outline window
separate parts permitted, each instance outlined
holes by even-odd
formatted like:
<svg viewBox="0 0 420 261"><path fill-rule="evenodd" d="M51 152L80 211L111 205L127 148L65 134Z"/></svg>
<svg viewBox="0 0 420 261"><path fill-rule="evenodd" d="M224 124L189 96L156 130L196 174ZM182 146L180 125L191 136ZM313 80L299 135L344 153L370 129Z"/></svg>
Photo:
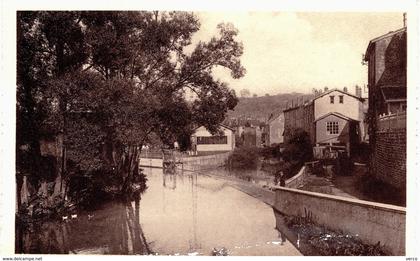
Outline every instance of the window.
<svg viewBox="0 0 420 261"><path fill-rule="evenodd" d="M211 136L209 137L197 137L197 144L227 144L227 136Z"/></svg>
<svg viewBox="0 0 420 261"><path fill-rule="evenodd" d="M333 104L334 104L334 96L330 96L330 103Z"/></svg>
<svg viewBox="0 0 420 261"><path fill-rule="evenodd" d="M344 96L342 95L340 95L339 98L339 103L343 104L344 100Z"/></svg>
<svg viewBox="0 0 420 261"><path fill-rule="evenodd" d="M340 133L338 131L338 126L339 128L338 122L327 122L327 134L336 134Z"/></svg>

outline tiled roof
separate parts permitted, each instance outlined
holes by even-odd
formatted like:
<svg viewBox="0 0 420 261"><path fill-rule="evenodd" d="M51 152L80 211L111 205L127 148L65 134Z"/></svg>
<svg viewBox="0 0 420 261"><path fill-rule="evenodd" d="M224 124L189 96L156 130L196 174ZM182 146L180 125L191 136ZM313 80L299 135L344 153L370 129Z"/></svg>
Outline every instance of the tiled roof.
<svg viewBox="0 0 420 261"><path fill-rule="evenodd" d="M392 31L388 33L375 38L370 41L366 50L364 60L367 61L368 61L369 57L369 54L370 50L375 43L380 40L390 37L392 37L397 34L404 32L406 32L406 28L405 27L394 31Z"/></svg>
<svg viewBox="0 0 420 261"><path fill-rule="evenodd" d="M381 90L383 96L385 100L386 101L393 100L397 100L406 99L407 97L407 89L404 87L382 87Z"/></svg>

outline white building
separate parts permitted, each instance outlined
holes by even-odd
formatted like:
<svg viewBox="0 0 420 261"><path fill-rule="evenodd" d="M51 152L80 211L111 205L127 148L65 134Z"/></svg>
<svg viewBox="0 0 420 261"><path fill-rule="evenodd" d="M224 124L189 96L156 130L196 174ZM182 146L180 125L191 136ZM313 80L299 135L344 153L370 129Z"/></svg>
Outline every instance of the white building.
<svg viewBox="0 0 420 261"><path fill-rule="evenodd" d="M191 136L192 150L198 152L198 153L203 152L208 152L232 151L235 147L235 133L233 129L229 127L224 125L220 125L220 128L223 133L222 135L213 135L203 126L196 128L194 132Z"/></svg>
<svg viewBox="0 0 420 261"><path fill-rule="evenodd" d="M283 143L284 123L284 113L282 112L278 114L273 116L268 120L267 129L267 139L266 144L270 146L271 145L276 144Z"/></svg>
<svg viewBox="0 0 420 261"><path fill-rule="evenodd" d="M365 137L365 132L368 132L365 129L364 120L366 108L365 103L365 99L361 97L352 94L338 89L334 89L325 92L314 98L314 117L315 121L333 112L338 113L349 118L350 119L359 122L360 137ZM318 129L315 131L318 132Z"/></svg>

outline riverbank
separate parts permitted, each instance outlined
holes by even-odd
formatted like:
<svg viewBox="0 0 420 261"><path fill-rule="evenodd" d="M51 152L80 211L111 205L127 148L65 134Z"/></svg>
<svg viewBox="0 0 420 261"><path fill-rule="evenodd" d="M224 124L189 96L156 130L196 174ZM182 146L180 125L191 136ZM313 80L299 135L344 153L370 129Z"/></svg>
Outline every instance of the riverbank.
<svg viewBox="0 0 420 261"><path fill-rule="evenodd" d="M276 227L280 234L284 235L302 254L307 255L390 255L380 244L373 245L364 243L358 236L336 230L328 229L324 224L317 224L307 217L303 217L290 215L286 215L279 213L273 208L276 220ZM275 192L269 189L271 187L262 185L256 181L247 181L234 176L228 175L228 173L222 169L213 169L213 170L200 173L225 182L230 186L251 196L265 203L270 206L274 207L275 201ZM341 194L345 194L340 191Z"/></svg>
<svg viewBox="0 0 420 261"><path fill-rule="evenodd" d="M222 180L226 182L231 186L265 203L270 206L274 206L275 194L273 191L269 190L267 184L265 189L257 180L253 180L247 181L232 175L229 175L228 172L221 168L214 169L205 171L200 171L199 174L206 175L218 180ZM225 175L221 173L226 173Z"/></svg>

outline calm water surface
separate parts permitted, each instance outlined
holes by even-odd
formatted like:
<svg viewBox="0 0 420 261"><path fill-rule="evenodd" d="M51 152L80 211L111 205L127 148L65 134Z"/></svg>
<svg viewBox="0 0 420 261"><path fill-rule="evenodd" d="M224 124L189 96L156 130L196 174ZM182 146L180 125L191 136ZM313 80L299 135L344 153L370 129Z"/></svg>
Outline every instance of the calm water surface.
<svg viewBox="0 0 420 261"><path fill-rule="evenodd" d="M145 168L148 188L142 196L140 201L125 205L121 203L110 203L91 213L79 214L77 218L66 222L47 222L28 230L17 230L17 252L26 253L64 253L87 254L148 254L171 255L211 255L214 250L226 249L229 255L300 255L299 251L275 229L276 222L272 207L230 186L224 181L193 172L180 172L173 174L164 174L162 169Z"/></svg>

